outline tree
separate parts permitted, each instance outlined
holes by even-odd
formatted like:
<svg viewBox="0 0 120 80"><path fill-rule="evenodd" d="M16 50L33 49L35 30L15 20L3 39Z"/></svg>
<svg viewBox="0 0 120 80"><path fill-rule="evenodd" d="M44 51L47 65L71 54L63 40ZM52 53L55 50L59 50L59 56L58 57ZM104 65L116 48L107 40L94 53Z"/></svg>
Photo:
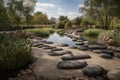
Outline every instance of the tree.
<svg viewBox="0 0 120 80"><path fill-rule="evenodd" d="M73 24L78 25L80 25L82 21L82 17L76 17L76 18L72 20Z"/></svg>
<svg viewBox="0 0 120 80"><path fill-rule="evenodd" d="M59 18L59 22L60 21L68 20L67 16L60 16Z"/></svg>
<svg viewBox="0 0 120 80"><path fill-rule="evenodd" d="M91 18L92 22L93 21L99 22L97 23L102 26L104 29L108 29L109 28L111 23L113 19L117 16L120 16L120 15L118 15L119 11L117 10L120 8L119 3L120 5L120 1L118 0L84 0L84 7L80 8L83 10L81 10L85 15L87 17Z"/></svg>

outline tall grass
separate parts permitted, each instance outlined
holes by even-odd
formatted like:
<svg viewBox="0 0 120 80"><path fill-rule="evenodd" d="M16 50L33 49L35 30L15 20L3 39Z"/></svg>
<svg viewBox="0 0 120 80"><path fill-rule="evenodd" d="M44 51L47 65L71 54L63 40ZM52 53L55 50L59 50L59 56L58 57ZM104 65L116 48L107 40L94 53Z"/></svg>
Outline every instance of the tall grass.
<svg viewBox="0 0 120 80"><path fill-rule="evenodd" d="M14 70L26 65L26 64L32 60L31 46L29 42L24 39L16 38L15 36L6 34L0 34L0 72L5 71Z"/></svg>
<svg viewBox="0 0 120 80"><path fill-rule="evenodd" d="M86 36L93 37L98 37L99 34L105 30L99 29L88 29L86 30L85 30L83 34Z"/></svg>
<svg viewBox="0 0 120 80"><path fill-rule="evenodd" d="M54 32L54 29L52 28L43 28L39 29L40 28L36 29L26 29L25 32L27 32L31 33L36 36L43 37L45 37L50 36L48 35Z"/></svg>

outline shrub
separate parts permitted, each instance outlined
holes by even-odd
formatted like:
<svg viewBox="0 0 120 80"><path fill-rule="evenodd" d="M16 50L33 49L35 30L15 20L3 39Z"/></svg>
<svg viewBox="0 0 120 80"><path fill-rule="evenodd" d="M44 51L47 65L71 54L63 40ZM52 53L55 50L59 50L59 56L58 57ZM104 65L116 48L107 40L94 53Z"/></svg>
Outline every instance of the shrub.
<svg viewBox="0 0 120 80"><path fill-rule="evenodd" d="M29 42L24 39L18 38L14 36L9 34L10 35L6 34L0 34L0 72L5 71L15 70L19 68L28 64L32 59L31 46Z"/></svg>
<svg viewBox="0 0 120 80"><path fill-rule="evenodd" d="M111 37L113 41L112 42L114 43L111 43L115 46L116 46L120 47L120 31L114 31Z"/></svg>
<svg viewBox="0 0 120 80"><path fill-rule="evenodd" d="M64 28L65 26L64 22L59 22L56 26L56 28L61 29L59 28Z"/></svg>
<svg viewBox="0 0 120 80"><path fill-rule="evenodd" d="M99 34L105 30L99 29L88 29L84 31L84 35L86 36L93 37L98 37Z"/></svg>
<svg viewBox="0 0 120 80"><path fill-rule="evenodd" d="M49 34L54 32L54 29L50 28L44 28L40 29L26 29L25 32L29 32L36 36L42 37L46 37L50 35Z"/></svg>
<svg viewBox="0 0 120 80"><path fill-rule="evenodd" d="M69 20L65 25L65 27L66 29L72 27L72 24Z"/></svg>

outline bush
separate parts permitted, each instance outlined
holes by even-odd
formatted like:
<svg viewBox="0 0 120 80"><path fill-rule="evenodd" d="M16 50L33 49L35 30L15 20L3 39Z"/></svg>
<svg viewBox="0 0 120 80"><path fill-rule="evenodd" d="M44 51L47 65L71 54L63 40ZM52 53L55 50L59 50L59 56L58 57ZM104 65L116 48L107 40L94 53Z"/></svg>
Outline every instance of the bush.
<svg viewBox="0 0 120 80"><path fill-rule="evenodd" d="M99 29L88 29L84 31L84 35L86 36L93 37L98 37L99 34L105 30Z"/></svg>
<svg viewBox="0 0 120 80"><path fill-rule="evenodd" d="M19 68L24 66L28 64L32 59L31 46L29 42L24 39L18 38L14 36L9 34L10 35L6 34L0 34L0 72L7 71L9 71L19 69Z"/></svg>
<svg viewBox="0 0 120 80"><path fill-rule="evenodd" d="M66 29L72 27L72 24L69 20L65 25L65 27Z"/></svg>
<svg viewBox="0 0 120 80"><path fill-rule="evenodd" d="M113 41L112 42L114 43L111 43L115 46L116 46L120 47L120 31L114 31L114 32L111 37Z"/></svg>
<svg viewBox="0 0 120 80"><path fill-rule="evenodd" d="M29 32L33 34L34 36L45 37L49 36L49 34L54 32L54 29L50 28L44 28L40 29L26 29L25 32Z"/></svg>
<svg viewBox="0 0 120 80"><path fill-rule="evenodd" d="M61 27L63 29L65 26L64 22L59 22L56 26L56 28L60 29Z"/></svg>

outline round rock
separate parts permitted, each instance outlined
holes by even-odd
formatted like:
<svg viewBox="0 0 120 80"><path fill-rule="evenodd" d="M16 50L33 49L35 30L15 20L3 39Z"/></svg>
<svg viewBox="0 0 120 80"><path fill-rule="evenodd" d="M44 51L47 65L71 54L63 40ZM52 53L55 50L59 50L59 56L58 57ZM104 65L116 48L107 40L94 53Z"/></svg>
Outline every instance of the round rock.
<svg viewBox="0 0 120 80"><path fill-rule="evenodd" d="M64 69L77 69L84 68L87 64L87 62L83 61L84 62L76 61L62 61L57 64L57 68Z"/></svg>
<svg viewBox="0 0 120 80"><path fill-rule="evenodd" d="M107 75L110 80L120 80L120 67L117 68L109 71Z"/></svg>
<svg viewBox="0 0 120 80"><path fill-rule="evenodd" d="M120 52L115 52L114 55L115 57L120 58Z"/></svg>
<svg viewBox="0 0 120 80"><path fill-rule="evenodd" d="M114 58L110 55L105 53L101 53L100 56L100 57L110 59Z"/></svg>
<svg viewBox="0 0 120 80"><path fill-rule="evenodd" d="M87 54L78 55L68 54L67 54L62 56L62 60L75 60L84 59L88 59L92 57Z"/></svg>
<svg viewBox="0 0 120 80"><path fill-rule="evenodd" d="M69 51L52 51L48 54L51 56L60 56L66 54L71 54L71 52Z"/></svg>
<svg viewBox="0 0 120 80"><path fill-rule="evenodd" d="M86 67L82 69L82 72L87 76L92 77L100 75L104 72L104 70L101 66L97 65L90 65L86 66Z"/></svg>

